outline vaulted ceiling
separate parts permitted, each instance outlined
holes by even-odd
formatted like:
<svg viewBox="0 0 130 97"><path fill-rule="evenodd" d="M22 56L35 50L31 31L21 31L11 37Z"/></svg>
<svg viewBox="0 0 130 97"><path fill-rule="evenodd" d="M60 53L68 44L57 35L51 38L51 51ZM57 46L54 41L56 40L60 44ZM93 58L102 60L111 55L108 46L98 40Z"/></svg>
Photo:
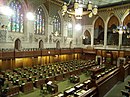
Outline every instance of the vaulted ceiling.
<svg viewBox="0 0 130 97"><path fill-rule="evenodd" d="M117 5L125 4L130 3L130 0L91 0L93 4L98 5L100 7L105 7ZM90 0L84 0L82 1L88 2ZM69 0L68 0L64 0L62 1L69 2ZM70 0L73 2L75 0Z"/></svg>

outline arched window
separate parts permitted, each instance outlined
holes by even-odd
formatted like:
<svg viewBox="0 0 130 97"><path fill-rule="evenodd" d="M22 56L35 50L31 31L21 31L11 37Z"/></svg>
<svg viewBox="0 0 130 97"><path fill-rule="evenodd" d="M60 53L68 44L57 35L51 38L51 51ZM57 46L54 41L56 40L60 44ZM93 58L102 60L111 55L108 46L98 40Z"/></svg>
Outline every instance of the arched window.
<svg viewBox="0 0 130 97"><path fill-rule="evenodd" d="M99 18L95 21L94 28L94 45L103 45L104 41L104 23L101 17L97 17Z"/></svg>
<svg viewBox="0 0 130 97"><path fill-rule="evenodd" d="M117 29L115 28L119 25L119 21L117 17L113 15L109 20L108 22L108 26L107 37L107 45L113 45L117 46L119 43L119 33L113 33L113 29Z"/></svg>
<svg viewBox="0 0 130 97"><path fill-rule="evenodd" d="M67 26L67 36L71 38L72 38L73 34L72 36L73 32L73 25L72 20L73 19L69 18Z"/></svg>
<svg viewBox="0 0 130 97"><path fill-rule="evenodd" d="M34 29L35 30L34 33L37 34L45 34L45 23L44 18L45 20L43 9L40 7L36 10L36 15L35 22L34 26L35 24Z"/></svg>
<svg viewBox="0 0 130 97"><path fill-rule="evenodd" d="M55 36L60 36L61 32L61 21L59 15L55 16L54 15L53 22L53 32Z"/></svg>
<svg viewBox="0 0 130 97"><path fill-rule="evenodd" d="M23 24L24 20L24 17L23 8L21 4L18 0L13 0L10 4L10 6L14 12L14 14L10 19L10 21L8 25L8 30L12 32L21 32L22 34L23 30L23 28L24 22Z"/></svg>
<svg viewBox="0 0 130 97"><path fill-rule="evenodd" d="M113 23L109 29L108 27L108 30L107 35L108 33L107 38L107 44L110 45L118 45L119 41L119 34L117 33L113 33L113 29L116 29L117 26L114 24Z"/></svg>
<svg viewBox="0 0 130 97"><path fill-rule="evenodd" d="M123 33L122 38L122 45L125 46L130 46L130 33ZM130 29L130 12L125 18L123 22L123 25L126 25L128 30L129 29ZM129 30L129 31L130 31L130 30Z"/></svg>

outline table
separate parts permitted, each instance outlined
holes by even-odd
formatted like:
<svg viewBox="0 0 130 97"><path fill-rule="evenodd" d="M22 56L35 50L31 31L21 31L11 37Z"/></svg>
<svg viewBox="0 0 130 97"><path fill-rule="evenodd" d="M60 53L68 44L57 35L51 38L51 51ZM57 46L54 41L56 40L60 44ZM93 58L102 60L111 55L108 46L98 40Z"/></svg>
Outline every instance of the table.
<svg viewBox="0 0 130 97"><path fill-rule="evenodd" d="M99 73L103 71L105 67L106 66L94 66L92 67L88 70L94 74L94 75Z"/></svg>

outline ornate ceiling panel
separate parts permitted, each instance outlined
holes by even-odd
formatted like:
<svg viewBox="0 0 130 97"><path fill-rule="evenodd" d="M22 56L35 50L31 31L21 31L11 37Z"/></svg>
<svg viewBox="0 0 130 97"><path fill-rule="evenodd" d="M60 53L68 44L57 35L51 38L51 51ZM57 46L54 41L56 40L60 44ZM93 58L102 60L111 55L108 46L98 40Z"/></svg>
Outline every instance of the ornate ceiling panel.
<svg viewBox="0 0 130 97"><path fill-rule="evenodd" d="M130 3L130 0L90 0L94 3L93 4L100 6L98 7L101 7L109 6L122 4L126 3L124 4L129 3ZM64 0L62 1L69 2L69 0L68 0ZM88 2L88 0L84 0L82 1ZM70 0L73 2L75 0Z"/></svg>

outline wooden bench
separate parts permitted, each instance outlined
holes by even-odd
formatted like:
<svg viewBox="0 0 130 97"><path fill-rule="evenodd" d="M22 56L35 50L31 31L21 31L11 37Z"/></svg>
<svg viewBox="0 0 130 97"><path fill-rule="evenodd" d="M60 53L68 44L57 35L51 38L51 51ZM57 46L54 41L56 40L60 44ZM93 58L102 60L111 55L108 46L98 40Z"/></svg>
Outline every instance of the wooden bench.
<svg viewBox="0 0 130 97"><path fill-rule="evenodd" d="M7 88L7 97L12 97L19 94L19 86L14 86Z"/></svg>
<svg viewBox="0 0 130 97"><path fill-rule="evenodd" d="M27 93L33 91L33 82L28 82L26 83L21 85L20 89L22 92Z"/></svg>

